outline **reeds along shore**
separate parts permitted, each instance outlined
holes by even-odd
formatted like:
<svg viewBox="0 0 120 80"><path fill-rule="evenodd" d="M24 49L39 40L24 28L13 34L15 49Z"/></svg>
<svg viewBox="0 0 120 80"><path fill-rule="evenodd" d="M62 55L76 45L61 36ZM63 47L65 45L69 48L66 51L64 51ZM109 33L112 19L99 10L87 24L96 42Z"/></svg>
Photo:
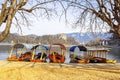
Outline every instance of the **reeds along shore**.
<svg viewBox="0 0 120 80"><path fill-rule="evenodd" d="M0 61L0 80L120 80L120 66L119 68L120 64L119 63L115 64L102 64L104 63L100 64L66 64L50 63L38 63L22 62L14 62L4 61Z"/></svg>

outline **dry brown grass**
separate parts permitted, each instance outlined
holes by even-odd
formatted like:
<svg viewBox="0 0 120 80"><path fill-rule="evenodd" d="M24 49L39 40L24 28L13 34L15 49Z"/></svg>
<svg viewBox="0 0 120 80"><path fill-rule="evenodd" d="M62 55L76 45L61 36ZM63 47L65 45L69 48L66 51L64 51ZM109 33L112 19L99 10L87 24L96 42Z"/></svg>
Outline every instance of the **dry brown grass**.
<svg viewBox="0 0 120 80"><path fill-rule="evenodd" d="M63 64L47 63L38 63L22 62L12 62L4 61L0 61L0 80L120 80L120 64L116 63L118 64Z"/></svg>

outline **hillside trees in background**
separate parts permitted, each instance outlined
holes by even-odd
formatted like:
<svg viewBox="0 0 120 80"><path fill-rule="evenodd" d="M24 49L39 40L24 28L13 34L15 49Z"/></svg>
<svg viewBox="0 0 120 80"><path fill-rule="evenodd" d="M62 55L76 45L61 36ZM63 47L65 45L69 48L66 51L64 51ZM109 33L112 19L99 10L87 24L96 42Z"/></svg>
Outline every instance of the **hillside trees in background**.
<svg viewBox="0 0 120 80"><path fill-rule="evenodd" d="M15 43L37 43L37 42L34 37L25 36L21 36L16 34L8 34L8 36L2 41L4 42L11 43L13 41Z"/></svg>
<svg viewBox="0 0 120 80"><path fill-rule="evenodd" d="M44 44L48 44L59 43L71 45L76 45L80 43L73 38L69 37L66 38L68 39L65 40L61 38L58 37L60 37L59 33L58 35L50 35L38 36L36 39L36 41L41 43Z"/></svg>
<svg viewBox="0 0 120 80"><path fill-rule="evenodd" d="M4 42L11 43L11 41L15 43L22 43L35 44L41 43L44 44L48 44L59 43L71 45L77 45L80 43L74 39L75 38L67 37L67 40L65 40L61 38L62 39L58 38L61 36L59 35L49 35L39 36L35 36L31 35L21 36L17 34L10 34L2 41Z"/></svg>

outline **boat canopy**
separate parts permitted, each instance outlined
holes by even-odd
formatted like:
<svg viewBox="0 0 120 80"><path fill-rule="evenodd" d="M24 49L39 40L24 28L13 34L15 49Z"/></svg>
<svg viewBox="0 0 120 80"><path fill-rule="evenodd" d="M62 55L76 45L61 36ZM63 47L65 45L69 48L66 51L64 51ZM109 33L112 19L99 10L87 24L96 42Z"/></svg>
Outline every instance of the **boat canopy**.
<svg viewBox="0 0 120 80"><path fill-rule="evenodd" d="M87 51L87 48L83 46L79 45L77 46L72 46L69 50L69 51L74 52L75 48L78 47L80 51Z"/></svg>
<svg viewBox="0 0 120 80"><path fill-rule="evenodd" d="M48 49L48 47L44 45L36 45L32 47L31 50L33 50L40 46L46 49L47 51Z"/></svg>
<svg viewBox="0 0 120 80"><path fill-rule="evenodd" d="M22 44L19 43L12 46L15 48L22 48L26 47Z"/></svg>
<svg viewBox="0 0 120 80"><path fill-rule="evenodd" d="M59 45L61 49L66 50L66 48L63 44L59 43L55 43L51 45Z"/></svg>

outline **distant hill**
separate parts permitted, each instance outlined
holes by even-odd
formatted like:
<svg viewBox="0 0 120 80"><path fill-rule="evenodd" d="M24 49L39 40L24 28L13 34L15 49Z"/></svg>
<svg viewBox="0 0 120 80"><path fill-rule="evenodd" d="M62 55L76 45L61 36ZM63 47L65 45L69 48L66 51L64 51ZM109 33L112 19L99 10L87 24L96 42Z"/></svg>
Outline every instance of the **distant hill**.
<svg viewBox="0 0 120 80"><path fill-rule="evenodd" d="M113 35L109 33L97 33L99 32L91 33L81 33L75 32L77 33L71 33L65 34L68 36L66 37L71 37L76 39L78 41L82 43L84 43L82 42L86 43L90 41L95 41L95 38L98 37L101 39L109 40L109 38Z"/></svg>
<svg viewBox="0 0 120 80"><path fill-rule="evenodd" d="M112 35L113 34L105 33L96 33L98 32L94 33L83 33L75 32L73 33L67 33L52 35L48 35L38 36L34 34L31 34L22 36L16 33L10 34L8 36L3 42L9 42L13 41L17 43L17 42L26 43L41 43L50 44L54 42L60 42L64 44L64 43L69 44L73 44L86 43L91 41L95 41L96 35L99 35L97 36L99 39L103 39L108 40ZM67 40L64 40L65 39Z"/></svg>
<svg viewBox="0 0 120 80"><path fill-rule="evenodd" d="M5 40L2 42L7 42L11 43L9 42L22 43L32 43L30 44L38 43L49 44L56 43L60 43L72 45L76 45L80 43L75 39L71 37L68 37L64 34L49 35L38 36L33 34L22 36L15 33L13 34L9 34Z"/></svg>

